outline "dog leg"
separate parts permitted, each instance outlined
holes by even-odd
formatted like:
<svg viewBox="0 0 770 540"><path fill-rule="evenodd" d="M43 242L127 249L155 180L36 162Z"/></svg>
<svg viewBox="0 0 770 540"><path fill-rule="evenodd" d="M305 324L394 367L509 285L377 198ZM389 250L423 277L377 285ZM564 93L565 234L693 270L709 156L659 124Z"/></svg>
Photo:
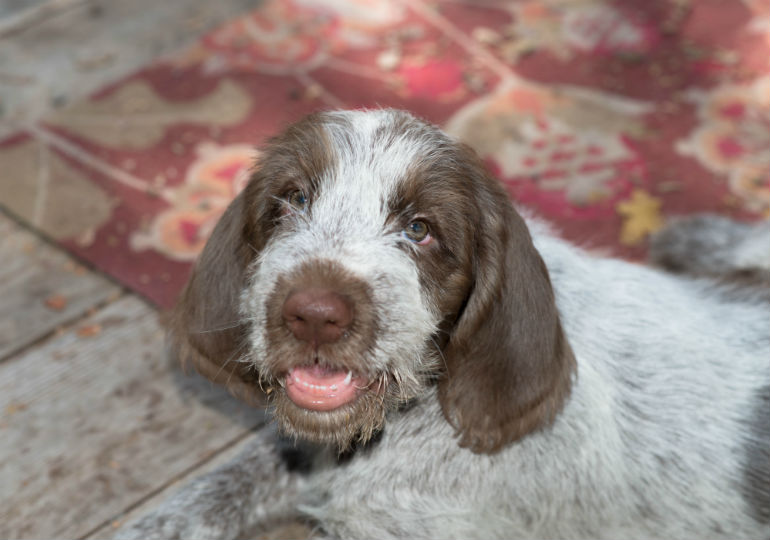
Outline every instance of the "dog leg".
<svg viewBox="0 0 770 540"><path fill-rule="evenodd" d="M739 272L754 271L764 274L770 271L770 222L765 221L753 224L741 223L721 216L704 214L674 219L662 230L652 237L650 247L650 258L653 263L673 272L690 274L700 276L725 276Z"/></svg>
<svg viewBox="0 0 770 540"><path fill-rule="evenodd" d="M197 479L166 501L156 510L119 530L114 538L118 540L143 539L197 539L236 539L246 530L254 529L257 524L293 518L297 494L304 482L301 474L291 471L289 463L272 428L263 428L253 442L233 461Z"/></svg>

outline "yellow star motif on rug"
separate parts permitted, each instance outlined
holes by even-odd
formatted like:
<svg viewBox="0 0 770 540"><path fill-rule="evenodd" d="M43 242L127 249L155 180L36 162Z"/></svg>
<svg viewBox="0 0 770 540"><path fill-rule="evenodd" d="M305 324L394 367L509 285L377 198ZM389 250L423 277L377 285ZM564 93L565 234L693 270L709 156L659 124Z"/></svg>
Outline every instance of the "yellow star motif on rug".
<svg viewBox="0 0 770 540"><path fill-rule="evenodd" d="M663 219L660 213L660 209L662 204L660 199L652 196L642 189L635 189L631 194L630 198L617 204L616 209L623 219L619 239L622 244L631 246L636 245L643 241L647 235L655 232L663 226Z"/></svg>

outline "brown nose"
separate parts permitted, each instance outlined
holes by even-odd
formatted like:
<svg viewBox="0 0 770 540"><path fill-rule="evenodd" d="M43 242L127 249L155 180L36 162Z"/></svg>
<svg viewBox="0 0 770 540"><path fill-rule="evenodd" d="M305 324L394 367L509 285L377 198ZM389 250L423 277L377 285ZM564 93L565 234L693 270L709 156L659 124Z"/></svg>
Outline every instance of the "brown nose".
<svg viewBox="0 0 770 540"><path fill-rule="evenodd" d="M322 344L333 343L339 340L350 326L353 320L353 315L350 303L345 297L331 290L320 288L309 288L291 293L284 302L282 309L282 316L286 324L297 339L311 344L315 347Z"/></svg>

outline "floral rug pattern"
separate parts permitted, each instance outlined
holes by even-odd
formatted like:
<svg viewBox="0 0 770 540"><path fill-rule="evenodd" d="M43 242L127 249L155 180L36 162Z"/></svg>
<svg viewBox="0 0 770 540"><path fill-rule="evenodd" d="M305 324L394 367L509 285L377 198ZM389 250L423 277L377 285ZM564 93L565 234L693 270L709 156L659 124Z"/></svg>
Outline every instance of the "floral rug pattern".
<svg viewBox="0 0 770 540"><path fill-rule="evenodd" d="M435 123L472 145L509 189L512 198L553 223L564 236L583 245L634 260L644 259L647 237L672 216L709 210L744 220L768 219L770 206L770 3L758 0L519 0L515 1L435 0L267 0L260 8L204 35L195 45L161 60L0 142L0 205L160 306L170 306L182 286L190 266L227 204L245 185L260 142L304 114L321 109L389 106L407 109Z"/></svg>

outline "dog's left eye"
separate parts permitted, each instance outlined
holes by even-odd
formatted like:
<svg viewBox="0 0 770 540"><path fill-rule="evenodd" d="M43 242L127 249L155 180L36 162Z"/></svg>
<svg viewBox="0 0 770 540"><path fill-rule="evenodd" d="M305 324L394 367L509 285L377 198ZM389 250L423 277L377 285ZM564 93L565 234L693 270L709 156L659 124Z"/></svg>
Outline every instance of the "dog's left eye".
<svg viewBox="0 0 770 540"><path fill-rule="evenodd" d="M416 220L409 223L403 231L402 235L410 241L419 245L425 245L429 243L432 238L427 224L424 221Z"/></svg>
<svg viewBox="0 0 770 540"><path fill-rule="evenodd" d="M305 193L299 190L295 190L287 196L287 201L294 209L302 211L306 210L309 200Z"/></svg>

